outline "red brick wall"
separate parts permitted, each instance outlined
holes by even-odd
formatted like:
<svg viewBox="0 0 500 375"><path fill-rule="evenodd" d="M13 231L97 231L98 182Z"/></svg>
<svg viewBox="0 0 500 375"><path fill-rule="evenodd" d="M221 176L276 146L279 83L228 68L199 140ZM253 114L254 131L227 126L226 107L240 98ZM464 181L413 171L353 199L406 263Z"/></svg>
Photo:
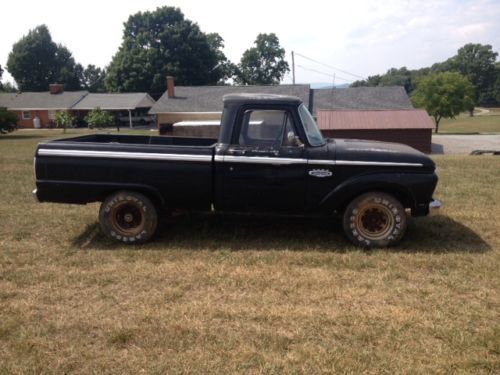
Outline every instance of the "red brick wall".
<svg viewBox="0 0 500 375"><path fill-rule="evenodd" d="M18 121L18 126L21 128L34 128L33 119L34 121L35 116L39 116L42 128L48 128L49 126L48 111L46 110L32 110L34 111L29 111L30 113L30 119L24 120L23 121L22 114L22 113L27 111L16 111L19 120Z"/></svg>
<svg viewBox="0 0 500 375"><path fill-rule="evenodd" d="M30 110L30 119L23 120L22 116L22 112L26 111L14 111L18 117L18 128L34 128L34 124L33 121L36 115L40 120L42 128L55 128L56 126L54 120L49 120L48 114L48 110ZM75 117L75 113L72 111L69 112Z"/></svg>

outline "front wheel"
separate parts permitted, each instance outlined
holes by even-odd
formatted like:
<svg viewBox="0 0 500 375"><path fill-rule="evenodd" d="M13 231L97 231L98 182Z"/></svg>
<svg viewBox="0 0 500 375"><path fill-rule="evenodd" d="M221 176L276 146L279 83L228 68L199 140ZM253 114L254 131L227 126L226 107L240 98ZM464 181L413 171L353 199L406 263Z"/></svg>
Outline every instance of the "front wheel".
<svg viewBox="0 0 500 375"><path fill-rule="evenodd" d="M354 199L347 207L344 213L343 220L343 224L344 230L348 238L357 246L372 248L373 247L386 247L394 245L401 240L406 230L407 224L407 217L404 208L400 202L391 195L385 193L371 192L362 195Z"/></svg>
<svg viewBox="0 0 500 375"><path fill-rule="evenodd" d="M157 225L157 213L155 207L149 198L139 193L128 191L120 191L109 196L101 205L99 215L99 222L104 233L110 238L127 243L141 243L145 242L151 238L155 232Z"/></svg>

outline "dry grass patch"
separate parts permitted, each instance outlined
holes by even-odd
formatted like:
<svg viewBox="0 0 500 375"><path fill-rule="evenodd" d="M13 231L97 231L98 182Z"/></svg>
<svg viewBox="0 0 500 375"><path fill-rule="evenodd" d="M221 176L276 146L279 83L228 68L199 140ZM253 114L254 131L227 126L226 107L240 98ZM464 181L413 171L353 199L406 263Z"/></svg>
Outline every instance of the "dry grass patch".
<svg viewBox="0 0 500 375"><path fill-rule="evenodd" d="M435 156L441 178L437 194L446 204L440 216L410 220L409 234L398 248L366 252L352 247L343 237L339 221L290 218L263 218L217 215L184 215L163 221L160 233L152 243L128 247L108 241L99 231L96 222L98 205L74 206L34 203L30 195L33 187L32 157L35 145L47 132L20 132L0 138L0 250L0 373L183 373L278 373L359 372L378 373L498 373L500 369L500 282L499 273L500 161L499 157Z"/></svg>

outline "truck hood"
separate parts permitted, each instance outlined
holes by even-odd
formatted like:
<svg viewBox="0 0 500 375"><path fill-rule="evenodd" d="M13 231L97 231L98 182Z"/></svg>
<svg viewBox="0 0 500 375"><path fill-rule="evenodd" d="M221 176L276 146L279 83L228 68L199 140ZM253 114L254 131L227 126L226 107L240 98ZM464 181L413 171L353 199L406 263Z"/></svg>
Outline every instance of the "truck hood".
<svg viewBox="0 0 500 375"><path fill-rule="evenodd" d="M421 164L424 168L435 169L435 164L430 157L415 149L409 146L397 143L382 142L376 141L348 139L336 139L334 140L329 140L329 150L335 149L335 158L337 162L344 160L350 161L390 163L413 164Z"/></svg>

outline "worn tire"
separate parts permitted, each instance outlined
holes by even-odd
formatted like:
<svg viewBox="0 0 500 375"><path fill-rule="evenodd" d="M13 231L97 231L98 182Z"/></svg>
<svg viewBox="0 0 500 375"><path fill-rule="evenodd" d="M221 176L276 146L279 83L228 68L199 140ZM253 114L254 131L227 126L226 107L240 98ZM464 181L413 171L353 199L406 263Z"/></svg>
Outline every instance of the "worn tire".
<svg viewBox="0 0 500 375"><path fill-rule="evenodd" d="M150 239L154 234L157 227L158 217L156 209L151 200L142 194L130 191L121 191L110 195L106 199L101 205L99 213L99 221L103 232L112 239L126 243L143 243Z"/></svg>
<svg viewBox="0 0 500 375"><path fill-rule="evenodd" d="M407 216L403 205L395 198L391 195L379 192L370 192L357 197L347 206L343 216L343 224L344 230L347 236L355 245L368 248L377 247L386 247L394 245L400 241L406 231L407 225Z"/></svg>

